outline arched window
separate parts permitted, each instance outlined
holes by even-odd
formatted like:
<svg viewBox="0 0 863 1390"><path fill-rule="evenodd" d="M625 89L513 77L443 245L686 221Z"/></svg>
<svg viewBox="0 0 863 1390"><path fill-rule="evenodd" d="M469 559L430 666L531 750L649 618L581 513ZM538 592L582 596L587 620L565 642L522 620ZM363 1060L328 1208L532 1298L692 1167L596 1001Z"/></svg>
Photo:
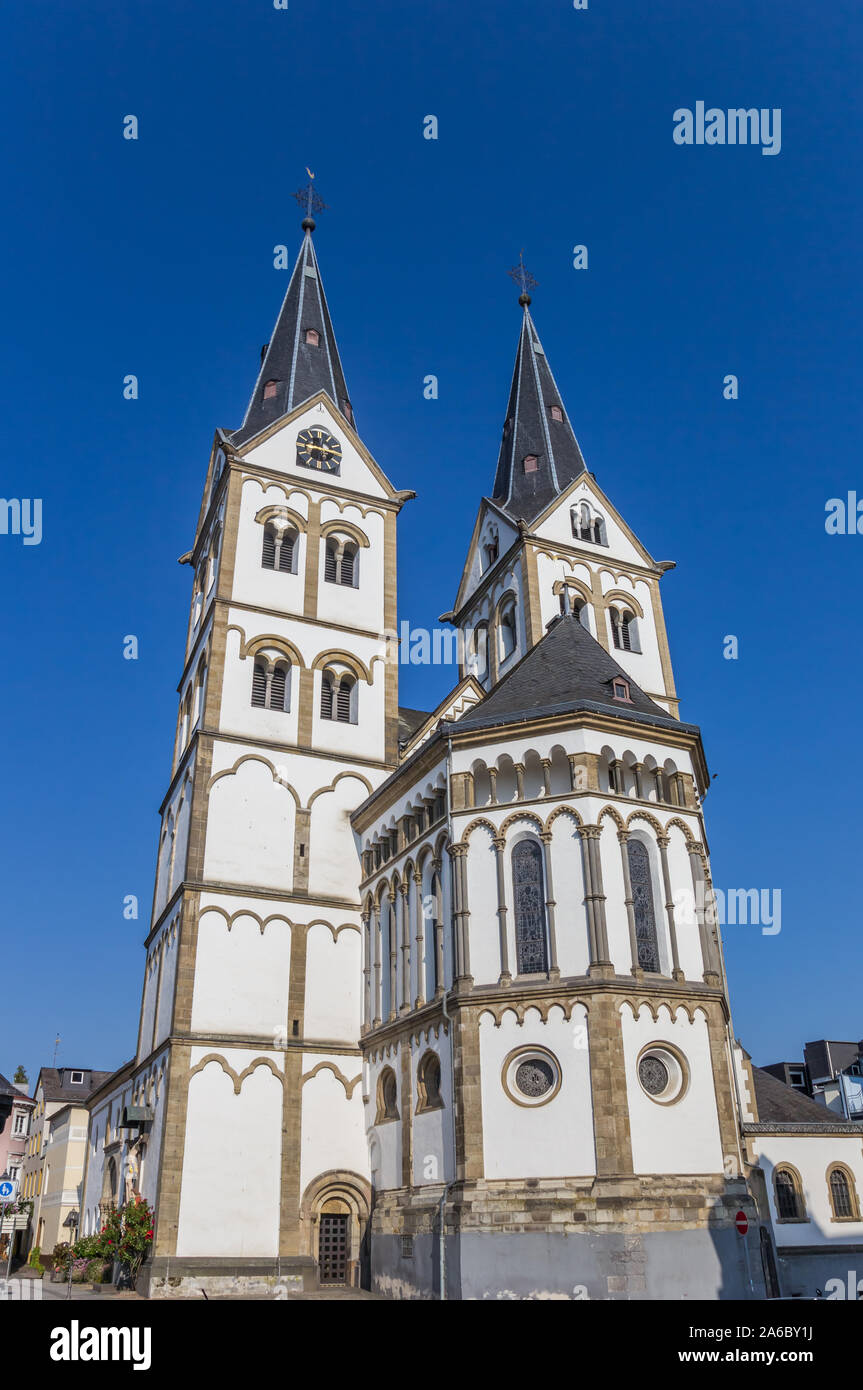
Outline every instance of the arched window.
<svg viewBox="0 0 863 1390"><path fill-rule="evenodd" d="M582 625L589 630L588 611L588 605L585 599L575 590L565 585L559 592L559 605L561 613L565 613L567 606L567 592L569 601L569 609Z"/></svg>
<svg viewBox="0 0 863 1390"><path fill-rule="evenodd" d="M649 855L646 845L640 839L632 838L627 842L627 850L636 933L638 965L645 971L658 973L660 969L658 942L654 909L654 900ZM617 769L615 775L619 776Z"/></svg>
<svg viewBox="0 0 863 1390"><path fill-rule="evenodd" d="M395 1073L392 1068L388 1067L381 1072L378 1082L377 1093L378 1104L377 1108L376 1123L399 1119L399 1114L397 1101L398 1091Z"/></svg>
<svg viewBox="0 0 863 1390"><path fill-rule="evenodd" d="M333 672L325 671L322 676L320 713L322 719L353 723L357 723L358 689L356 680L350 675L339 676Z"/></svg>
<svg viewBox="0 0 863 1390"><path fill-rule="evenodd" d="M853 1176L848 1169L836 1163L828 1171L828 1188L833 1216L836 1221L852 1221L860 1219L856 1192Z"/></svg>
<svg viewBox="0 0 863 1390"><path fill-rule="evenodd" d="M480 623L474 630L472 636L471 649L469 661L469 670L480 680L484 680L488 673L488 627L486 623Z"/></svg>
<svg viewBox="0 0 863 1390"><path fill-rule="evenodd" d="M512 852L512 858L517 964L519 974L548 972L547 955L542 849L538 841L530 838L518 842Z"/></svg>
<svg viewBox="0 0 863 1390"><path fill-rule="evenodd" d="M615 649L637 652L641 651L638 635L637 622L634 614L628 610L622 610L612 607L609 612L613 642Z"/></svg>
<svg viewBox="0 0 863 1390"><path fill-rule="evenodd" d="M296 573L296 549L297 535L296 531L278 526L271 521L264 526L262 553L262 568L289 573Z"/></svg>
<svg viewBox="0 0 863 1390"><path fill-rule="evenodd" d="M501 662L505 661L515 650L517 642L516 612L514 603L508 603L501 612L499 619L499 658Z"/></svg>
<svg viewBox="0 0 863 1390"><path fill-rule="evenodd" d="M257 658L254 663L253 674L251 703L253 707L289 712L290 708L290 664L282 660L272 665L263 658Z"/></svg>
<svg viewBox="0 0 863 1390"><path fill-rule="evenodd" d="M798 1220L805 1219L805 1209L802 1194L797 1176L790 1168L782 1167L775 1170L774 1177L774 1187L777 1213L779 1220Z"/></svg>
<svg viewBox="0 0 863 1390"><path fill-rule="evenodd" d="M418 1092L417 1113L428 1110L443 1108L443 1100L441 1092L441 1069L439 1057L434 1051L428 1051L420 1061L417 1072L417 1086Z"/></svg>
<svg viewBox="0 0 863 1390"><path fill-rule="evenodd" d="M359 548L355 542L331 538L326 541L324 572L325 582L351 587L358 587L358 570Z"/></svg>

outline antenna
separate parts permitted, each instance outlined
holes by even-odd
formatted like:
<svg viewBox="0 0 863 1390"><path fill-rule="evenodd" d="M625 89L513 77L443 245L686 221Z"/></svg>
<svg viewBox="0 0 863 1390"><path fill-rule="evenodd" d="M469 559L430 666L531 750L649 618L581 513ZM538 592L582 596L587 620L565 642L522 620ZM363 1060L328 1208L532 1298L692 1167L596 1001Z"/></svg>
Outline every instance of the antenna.
<svg viewBox="0 0 863 1390"><path fill-rule="evenodd" d="M61 1038L59 1032L55 1038L52 1067L56 1067L57 1056Z"/></svg>

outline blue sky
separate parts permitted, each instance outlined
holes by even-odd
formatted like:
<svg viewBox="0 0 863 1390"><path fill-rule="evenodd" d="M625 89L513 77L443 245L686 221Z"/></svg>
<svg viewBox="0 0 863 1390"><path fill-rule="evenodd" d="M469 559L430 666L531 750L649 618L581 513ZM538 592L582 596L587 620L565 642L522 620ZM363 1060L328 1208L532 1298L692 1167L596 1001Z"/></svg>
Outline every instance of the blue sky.
<svg viewBox="0 0 863 1390"><path fill-rule="evenodd" d="M239 425L286 281L273 267L274 244L300 245L295 190L309 164L329 205L315 239L361 435L395 484L418 492L400 519L400 617L428 626L452 603L479 497L491 487L520 317L508 270L520 252L539 282L532 310L590 469L654 556L678 562L662 586L683 717L701 723L714 782L706 807L716 885L783 890L780 935L732 926L725 932L735 1028L758 1062L799 1056L807 1038L863 1036L860 1008L858 599L863 536L826 536L825 500L863 487L860 465L860 10L850 0L697 6L686 0L512 3L291 0L286 12L262 0L151 0L145 7L81 0L49 9L12 0L5 19L7 61L0 106L6 138L6 213L2 225L4 435L1 495L43 498L43 543L0 535L3 642L2 1072L50 1064L57 1031L63 1063L113 1069L134 1051L160 803L168 778L191 578L175 561L191 545L213 428ZM782 108L782 152L674 144L672 113L696 104ZM430 708L448 685L448 672L405 669L401 702ZM143 919L125 922L121 902L138 894ZM139 636L140 660L121 659L126 633ZM140 399L123 401L125 374L140 377ZM139 141L122 139L123 116L138 115ZM572 269L573 245L588 245L589 270ZM722 399L725 374L739 375L739 400ZM439 376L439 400L422 398L425 374ZM439 117L439 140L422 139L425 115ZM727 633L739 637L739 660L722 659Z"/></svg>

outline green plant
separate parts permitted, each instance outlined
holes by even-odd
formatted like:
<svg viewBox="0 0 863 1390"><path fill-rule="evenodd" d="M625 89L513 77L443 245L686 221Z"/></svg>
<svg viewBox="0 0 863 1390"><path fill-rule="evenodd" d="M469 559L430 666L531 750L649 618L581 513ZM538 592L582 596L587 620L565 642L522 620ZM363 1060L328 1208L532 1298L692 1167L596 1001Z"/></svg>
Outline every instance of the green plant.
<svg viewBox="0 0 863 1390"><path fill-rule="evenodd" d="M106 1281L110 1273L112 1266L112 1262L100 1256L88 1261L86 1266L85 1281L95 1284L100 1284Z"/></svg>
<svg viewBox="0 0 863 1390"><path fill-rule="evenodd" d="M154 1213L144 1199L137 1195L117 1211L110 1214L103 1233L107 1240L110 1252L122 1265L130 1283L134 1284L141 1265L152 1244Z"/></svg>
<svg viewBox="0 0 863 1390"><path fill-rule="evenodd" d="M27 1084L29 1080L28 1075L23 1065L19 1065L16 1070L13 1078L14 1084Z"/></svg>
<svg viewBox="0 0 863 1390"><path fill-rule="evenodd" d="M41 1262L41 1248L35 1245L31 1250L28 1257L28 1266L32 1268L40 1275L44 1274L44 1267Z"/></svg>
<svg viewBox="0 0 863 1390"><path fill-rule="evenodd" d="M62 1273L64 1277L68 1276L69 1267L72 1260L72 1248L68 1241L56 1244L52 1253L53 1265L53 1270Z"/></svg>

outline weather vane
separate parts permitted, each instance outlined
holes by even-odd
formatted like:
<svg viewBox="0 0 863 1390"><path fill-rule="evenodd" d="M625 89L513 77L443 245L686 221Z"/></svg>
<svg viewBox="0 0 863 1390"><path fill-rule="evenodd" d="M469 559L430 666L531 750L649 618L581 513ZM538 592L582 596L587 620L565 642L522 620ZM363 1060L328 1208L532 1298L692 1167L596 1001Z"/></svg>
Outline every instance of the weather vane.
<svg viewBox="0 0 863 1390"><path fill-rule="evenodd" d="M295 192L293 196L305 211L305 215L302 225L304 229L314 230L315 224L313 215L323 210L328 206L315 190L314 184L315 174L306 166L306 170L310 181L307 186Z"/></svg>
<svg viewBox="0 0 863 1390"><path fill-rule="evenodd" d="M531 303L531 297L529 291L536 287L538 282L526 269L523 262L523 247L520 253L519 264L508 271L508 275L520 286L521 292L518 300L521 305L526 306Z"/></svg>

